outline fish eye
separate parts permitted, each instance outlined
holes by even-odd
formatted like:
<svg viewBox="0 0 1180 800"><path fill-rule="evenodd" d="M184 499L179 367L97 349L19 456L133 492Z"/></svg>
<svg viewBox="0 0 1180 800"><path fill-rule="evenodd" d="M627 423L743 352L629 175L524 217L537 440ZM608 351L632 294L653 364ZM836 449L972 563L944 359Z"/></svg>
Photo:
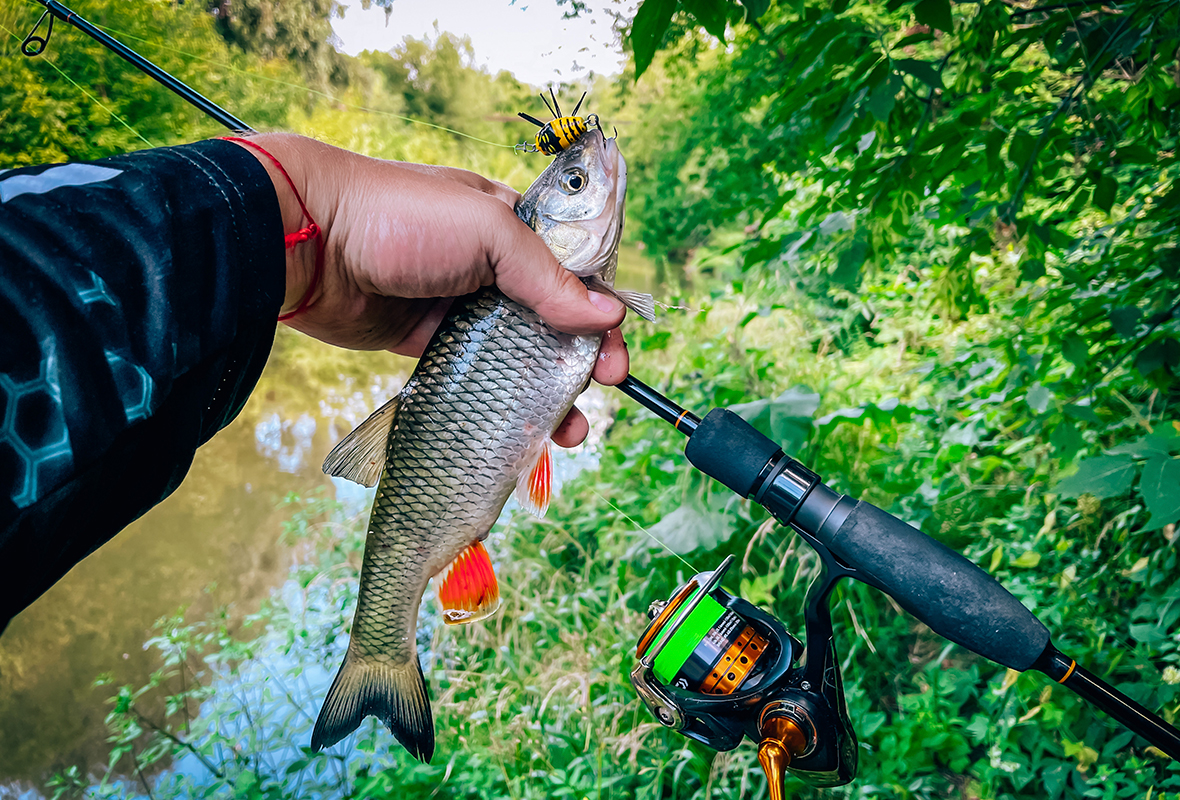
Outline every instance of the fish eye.
<svg viewBox="0 0 1180 800"><path fill-rule="evenodd" d="M559 179L559 186L562 192L570 195L579 193L585 188L588 182L586 173L580 169L572 169L562 174Z"/></svg>

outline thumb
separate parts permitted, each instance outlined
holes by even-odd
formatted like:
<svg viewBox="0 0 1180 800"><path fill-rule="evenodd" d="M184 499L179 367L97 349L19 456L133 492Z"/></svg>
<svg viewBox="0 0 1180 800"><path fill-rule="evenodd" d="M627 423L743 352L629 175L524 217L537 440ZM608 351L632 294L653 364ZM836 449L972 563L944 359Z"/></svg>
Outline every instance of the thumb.
<svg viewBox="0 0 1180 800"><path fill-rule="evenodd" d="M577 276L563 268L538 235L509 210L510 220L494 229L499 233L494 240L491 258L498 288L510 298L534 310L550 325L565 332L578 335L597 334L618 326L624 318L625 310L621 302L612 297L588 290Z"/></svg>

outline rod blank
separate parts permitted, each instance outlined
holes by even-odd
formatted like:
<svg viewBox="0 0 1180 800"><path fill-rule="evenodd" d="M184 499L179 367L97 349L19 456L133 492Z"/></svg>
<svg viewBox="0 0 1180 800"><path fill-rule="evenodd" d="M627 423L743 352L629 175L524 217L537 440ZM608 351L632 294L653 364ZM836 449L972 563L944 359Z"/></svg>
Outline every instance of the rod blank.
<svg viewBox="0 0 1180 800"><path fill-rule="evenodd" d="M133 65L230 130L237 133L256 132L250 126L179 80L93 25L57 0L36 0L57 18L73 26L100 43Z"/></svg>

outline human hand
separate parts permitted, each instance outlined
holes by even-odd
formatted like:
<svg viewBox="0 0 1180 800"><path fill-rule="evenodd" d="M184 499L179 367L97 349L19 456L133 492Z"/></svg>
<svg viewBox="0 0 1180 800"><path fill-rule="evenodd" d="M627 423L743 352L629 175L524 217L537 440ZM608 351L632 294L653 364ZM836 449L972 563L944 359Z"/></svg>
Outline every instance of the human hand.
<svg viewBox="0 0 1180 800"><path fill-rule="evenodd" d="M601 384L615 385L628 374L627 346L617 328L624 315L623 306L613 297L587 291L583 283L559 264L541 240L512 210L519 194L507 186L463 170L372 159L291 134L261 134L251 138L282 162L324 236L324 269L306 308L285 324L331 344L354 349L386 349L403 355L420 356L454 298L493 284L511 298L537 311L548 324L572 334L591 335L607 331L593 375ZM289 249L285 311L299 307L315 272L315 246L311 242ZM305 225L298 202L284 178L264 156L247 147L267 169L275 183L287 233ZM555 443L568 447L583 441L589 426L580 411L573 409L552 436Z"/></svg>

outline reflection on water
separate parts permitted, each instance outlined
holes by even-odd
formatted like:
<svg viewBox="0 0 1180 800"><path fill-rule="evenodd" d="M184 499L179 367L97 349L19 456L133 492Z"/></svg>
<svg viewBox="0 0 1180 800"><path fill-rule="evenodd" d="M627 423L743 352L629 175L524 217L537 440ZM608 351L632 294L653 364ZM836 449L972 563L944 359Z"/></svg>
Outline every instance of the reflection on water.
<svg viewBox="0 0 1180 800"><path fill-rule="evenodd" d="M303 495L320 490L344 503L349 514L365 512L373 493L347 481L325 477L318 466L339 439L397 392L414 362L386 353L344 353L281 327L267 369L241 416L199 451L189 474L177 492L89 557L15 620L0 639L0 798L33 796L51 774L73 765L90 772L108 761L107 731L104 725L110 688L92 688L95 677L108 672L114 684L142 686L160 665L154 652L143 649L156 621L185 607L188 619L196 619L225 604L235 626L287 580L296 552L279 544L281 524L291 513L278 505L291 492ZM636 251L621 252L618 286L649 291L651 274ZM284 706L284 714L317 707L330 671L320 671L299 689L300 703ZM578 403L591 419L591 437L605 431L605 395L593 390ZM555 459L559 481L594 463L593 446L582 456ZM193 766L181 761L174 768L181 776ZM321 654L334 664L339 654Z"/></svg>
<svg viewBox="0 0 1180 800"><path fill-rule="evenodd" d="M304 465L307 455L312 448L312 441L317 427L315 419L305 413L296 420L282 419L277 411L257 422L255 429L255 439L257 451L266 458L274 459L280 472L298 474Z"/></svg>
<svg viewBox="0 0 1180 800"><path fill-rule="evenodd" d="M110 688L91 688L96 676L109 672L115 684L142 685L160 664L143 646L158 619L185 607L192 618L229 603L232 620L239 621L286 579L294 554L278 544L281 523L288 513L277 506L290 491L305 495L320 487L331 496L334 485L318 468L327 452L363 415L394 394L414 362L388 353L346 353L282 328L262 380L241 416L198 452L189 475L176 493L90 556L15 620L0 639L0 797L21 793L17 787L40 786L49 775L68 766L93 767L107 763L105 719Z"/></svg>

